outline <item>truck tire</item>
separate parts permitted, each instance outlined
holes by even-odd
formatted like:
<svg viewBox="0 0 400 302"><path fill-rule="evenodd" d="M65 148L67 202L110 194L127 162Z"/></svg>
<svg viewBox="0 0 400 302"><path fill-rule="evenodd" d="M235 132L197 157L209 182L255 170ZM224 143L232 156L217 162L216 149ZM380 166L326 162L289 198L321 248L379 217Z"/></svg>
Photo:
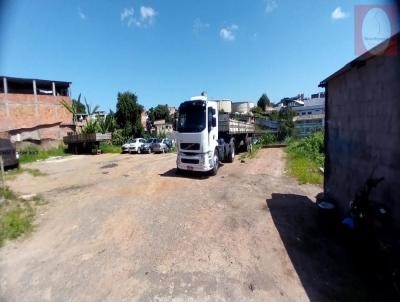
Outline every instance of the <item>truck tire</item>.
<svg viewBox="0 0 400 302"><path fill-rule="evenodd" d="M235 155L235 148L234 144L230 144L229 147L229 151L227 159L228 164L229 163L233 163Z"/></svg>
<svg viewBox="0 0 400 302"><path fill-rule="evenodd" d="M211 175L213 176L217 175L218 170L219 166L219 160L218 151L216 150L215 149L213 157L214 165L213 169L211 171Z"/></svg>

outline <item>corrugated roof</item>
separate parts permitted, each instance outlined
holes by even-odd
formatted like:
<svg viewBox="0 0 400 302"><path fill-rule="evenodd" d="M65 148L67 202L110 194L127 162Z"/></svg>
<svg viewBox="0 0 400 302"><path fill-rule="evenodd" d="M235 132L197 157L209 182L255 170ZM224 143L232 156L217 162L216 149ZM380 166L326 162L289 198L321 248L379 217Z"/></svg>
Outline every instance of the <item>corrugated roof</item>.
<svg viewBox="0 0 400 302"><path fill-rule="evenodd" d="M47 83L51 84L53 81L55 84L70 85L71 83L72 82L65 81L47 80L31 78L26 78L12 77L8 76L0 75L0 78L7 78L7 80L11 80L15 82L26 82L35 80L37 84L38 83Z"/></svg>

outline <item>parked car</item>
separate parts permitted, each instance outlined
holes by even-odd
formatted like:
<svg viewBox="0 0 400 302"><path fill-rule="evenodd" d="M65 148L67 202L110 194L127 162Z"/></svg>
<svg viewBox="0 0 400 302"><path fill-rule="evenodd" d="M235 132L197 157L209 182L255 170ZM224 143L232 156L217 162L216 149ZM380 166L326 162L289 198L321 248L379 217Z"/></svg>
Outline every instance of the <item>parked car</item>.
<svg viewBox="0 0 400 302"><path fill-rule="evenodd" d="M19 163L19 155L15 148L9 139L0 139L0 155L1 155L3 159L4 167L10 168L11 167L18 167Z"/></svg>
<svg viewBox="0 0 400 302"><path fill-rule="evenodd" d="M155 143L153 145L153 152L156 153L164 153L169 152L169 148L170 149L167 143L167 139L157 139Z"/></svg>
<svg viewBox="0 0 400 302"><path fill-rule="evenodd" d="M153 152L153 144L158 140L155 138L151 138L149 139L143 144L142 145L140 149L141 153L149 153Z"/></svg>
<svg viewBox="0 0 400 302"><path fill-rule="evenodd" d="M167 139L166 137L165 142L167 145L169 149L169 150L173 148L174 144L172 140L168 138Z"/></svg>
<svg viewBox="0 0 400 302"><path fill-rule="evenodd" d="M131 139L126 143L122 146L122 152L125 153L130 153L134 152L139 153L141 152L140 148L146 141L145 139L141 138L137 138L135 139Z"/></svg>

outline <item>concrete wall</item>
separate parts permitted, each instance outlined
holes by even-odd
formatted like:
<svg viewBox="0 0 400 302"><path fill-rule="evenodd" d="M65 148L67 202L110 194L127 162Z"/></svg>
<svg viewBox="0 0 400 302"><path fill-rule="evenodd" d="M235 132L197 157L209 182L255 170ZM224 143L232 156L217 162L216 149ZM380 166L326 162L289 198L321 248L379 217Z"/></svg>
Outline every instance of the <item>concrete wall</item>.
<svg viewBox="0 0 400 302"><path fill-rule="evenodd" d="M385 177L384 181L373 191L372 198L377 201L385 202L390 208L397 228L400 228L400 61L398 56L377 56L365 62L364 66L354 67L347 72L328 81L327 86L326 123L326 148L325 181L324 188L327 196L337 201L342 211L346 211L349 201L353 198L355 193L374 172L373 177Z"/></svg>
<svg viewBox="0 0 400 302"><path fill-rule="evenodd" d="M61 99L71 103L70 97L66 96L57 96L25 94L8 94L0 93L0 133L6 134L7 132L12 141L31 140L37 141L44 140L60 140L71 130L72 116L60 103Z"/></svg>

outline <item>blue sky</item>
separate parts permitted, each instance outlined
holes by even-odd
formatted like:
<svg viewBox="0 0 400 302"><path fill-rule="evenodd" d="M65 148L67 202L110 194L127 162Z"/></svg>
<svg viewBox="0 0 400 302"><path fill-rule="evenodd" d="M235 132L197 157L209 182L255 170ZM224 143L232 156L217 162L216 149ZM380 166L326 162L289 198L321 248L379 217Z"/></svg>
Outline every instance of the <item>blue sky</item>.
<svg viewBox="0 0 400 302"><path fill-rule="evenodd" d="M389 1L312 0L308 1L268 0L236 1L219 0L156 0L142 1L26 0L14 1L0 0L0 75L71 81L73 98L80 93L92 104L99 104L103 110L115 109L116 96L119 91L131 90L138 95L140 103L147 108L160 104L177 105L184 100L205 90L211 98L229 98L235 101L247 100L256 101L265 91L273 102L303 92L307 95L319 91L318 83L355 57L354 44L354 7L359 4L384 3Z"/></svg>

